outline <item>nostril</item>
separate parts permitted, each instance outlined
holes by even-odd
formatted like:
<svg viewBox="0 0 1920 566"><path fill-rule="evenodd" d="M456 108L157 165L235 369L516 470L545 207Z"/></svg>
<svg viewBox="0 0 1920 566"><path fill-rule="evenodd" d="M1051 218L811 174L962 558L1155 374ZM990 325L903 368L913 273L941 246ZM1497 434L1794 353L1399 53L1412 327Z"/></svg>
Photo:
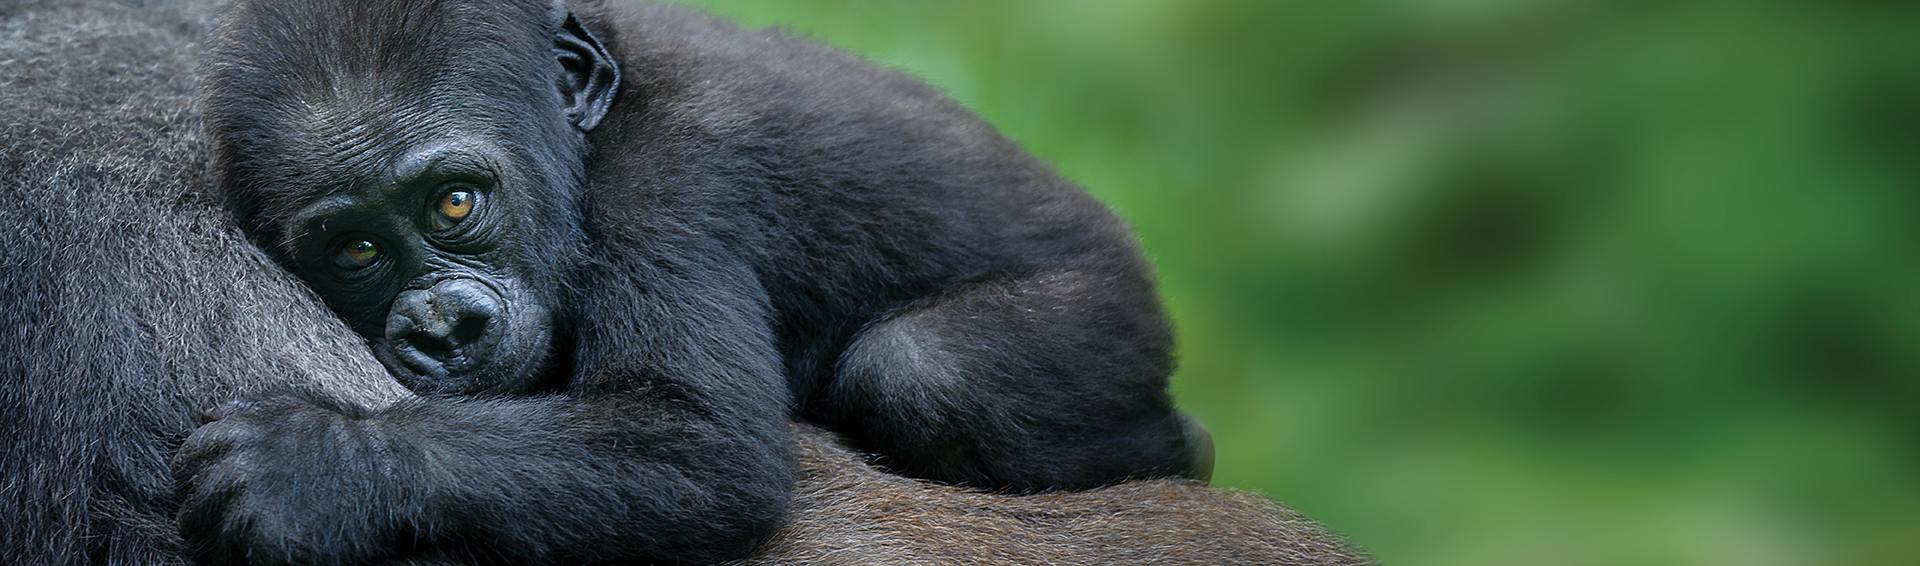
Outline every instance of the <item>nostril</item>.
<svg viewBox="0 0 1920 566"><path fill-rule="evenodd" d="M484 335L491 316L485 312L463 312L454 326L446 337L447 342L452 346L463 346L475 343Z"/></svg>

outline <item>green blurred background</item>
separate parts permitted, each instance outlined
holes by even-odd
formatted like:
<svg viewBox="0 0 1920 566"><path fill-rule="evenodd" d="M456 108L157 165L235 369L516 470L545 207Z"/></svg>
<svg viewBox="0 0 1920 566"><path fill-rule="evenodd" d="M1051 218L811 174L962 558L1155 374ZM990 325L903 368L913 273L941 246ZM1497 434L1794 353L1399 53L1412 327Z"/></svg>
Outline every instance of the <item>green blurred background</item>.
<svg viewBox="0 0 1920 566"><path fill-rule="evenodd" d="M714 0L695 2L753 25L783 25L928 79L1086 186L1132 222L1160 267L1164 294L1181 332L1178 402L1213 428L1220 451L1216 484L1269 494L1345 532L1390 565L1920 565L1920 6L1910 2L1367 0L840 1Z"/></svg>

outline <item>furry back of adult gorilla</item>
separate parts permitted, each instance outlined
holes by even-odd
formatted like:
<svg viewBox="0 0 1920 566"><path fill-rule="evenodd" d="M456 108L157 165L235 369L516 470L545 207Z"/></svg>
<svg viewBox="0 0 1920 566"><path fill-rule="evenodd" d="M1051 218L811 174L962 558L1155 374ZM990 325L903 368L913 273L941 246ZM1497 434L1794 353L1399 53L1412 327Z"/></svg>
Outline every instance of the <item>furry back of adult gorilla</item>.
<svg viewBox="0 0 1920 566"><path fill-rule="evenodd" d="M210 2L0 1L0 238L0 397L0 560L12 564L180 564L189 561L174 526L174 492L167 462L202 410L247 393L291 390L344 404L377 405L409 395L373 360L362 343L294 281L244 240L208 196L191 69L216 7ZM992 564L996 563L1341 564L1364 562L1364 557L1298 514L1257 496L1219 491L1180 480L1134 482L1086 492L1009 497L940 486L876 472L824 433L802 426L797 433L800 480L787 526L744 564Z"/></svg>
<svg viewBox="0 0 1920 566"><path fill-rule="evenodd" d="M0 3L0 240L0 421L0 561L12 564L169 564L185 562L175 524L169 458L202 409L249 392L286 388L357 405L409 395L386 375L359 342L304 290L244 240L203 190L204 156L193 106L192 59L212 8L199 4L84 2Z"/></svg>

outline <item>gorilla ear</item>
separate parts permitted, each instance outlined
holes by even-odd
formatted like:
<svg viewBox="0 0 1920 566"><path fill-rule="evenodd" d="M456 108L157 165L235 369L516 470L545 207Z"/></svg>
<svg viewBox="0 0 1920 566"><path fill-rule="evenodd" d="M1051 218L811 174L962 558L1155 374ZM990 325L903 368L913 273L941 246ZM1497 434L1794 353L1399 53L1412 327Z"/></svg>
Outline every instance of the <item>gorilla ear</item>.
<svg viewBox="0 0 1920 566"><path fill-rule="evenodd" d="M563 68L556 82L565 114L573 125L583 132L591 131L606 114L610 107L620 81L618 68L613 59L596 39L569 12L562 27L555 35L553 49L554 55Z"/></svg>

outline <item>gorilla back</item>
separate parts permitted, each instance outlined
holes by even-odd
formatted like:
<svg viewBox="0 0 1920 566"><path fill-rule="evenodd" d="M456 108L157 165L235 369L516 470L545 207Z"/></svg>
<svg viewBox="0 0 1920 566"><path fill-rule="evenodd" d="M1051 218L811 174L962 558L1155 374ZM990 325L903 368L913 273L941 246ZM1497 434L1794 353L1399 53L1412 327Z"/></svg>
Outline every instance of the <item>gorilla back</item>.
<svg viewBox="0 0 1920 566"><path fill-rule="evenodd" d="M1171 339L1145 261L1123 225L1092 198L924 84L811 43L662 6L510 2L323 0L240 4L215 35L206 91L209 129L225 199L259 242L321 294L404 383L422 392L485 394L478 398L433 397L368 415L340 415L296 400L259 403L205 428L182 449L188 488L183 530L221 553L257 550L349 561L366 556L346 541L485 542L481 554L528 557L595 549L581 558L715 559L739 554L778 523L792 472L785 419L797 415L845 432L906 475L1019 491L1098 486L1130 477L1202 475L1210 457L1203 434L1172 408L1166 390ZM345 470L279 489L307 492L276 497L329 503L302 509L224 499L260 480L345 461ZM221 474L242 462L284 470ZM326 422L306 435L275 423ZM316 462L259 457L311 453ZM362 432L344 444L334 434L344 428Z"/></svg>
<svg viewBox="0 0 1920 566"><path fill-rule="evenodd" d="M389 378L361 343L298 282L249 244L207 191L191 61L198 40L214 25L213 1L129 2L75 0L63 2L0 2L0 240L0 382L0 563L19 566L154 566L186 563L176 529L168 457L196 425L194 414L233 396L292 390L349 404L377 405L413 395Z"/></svg>

